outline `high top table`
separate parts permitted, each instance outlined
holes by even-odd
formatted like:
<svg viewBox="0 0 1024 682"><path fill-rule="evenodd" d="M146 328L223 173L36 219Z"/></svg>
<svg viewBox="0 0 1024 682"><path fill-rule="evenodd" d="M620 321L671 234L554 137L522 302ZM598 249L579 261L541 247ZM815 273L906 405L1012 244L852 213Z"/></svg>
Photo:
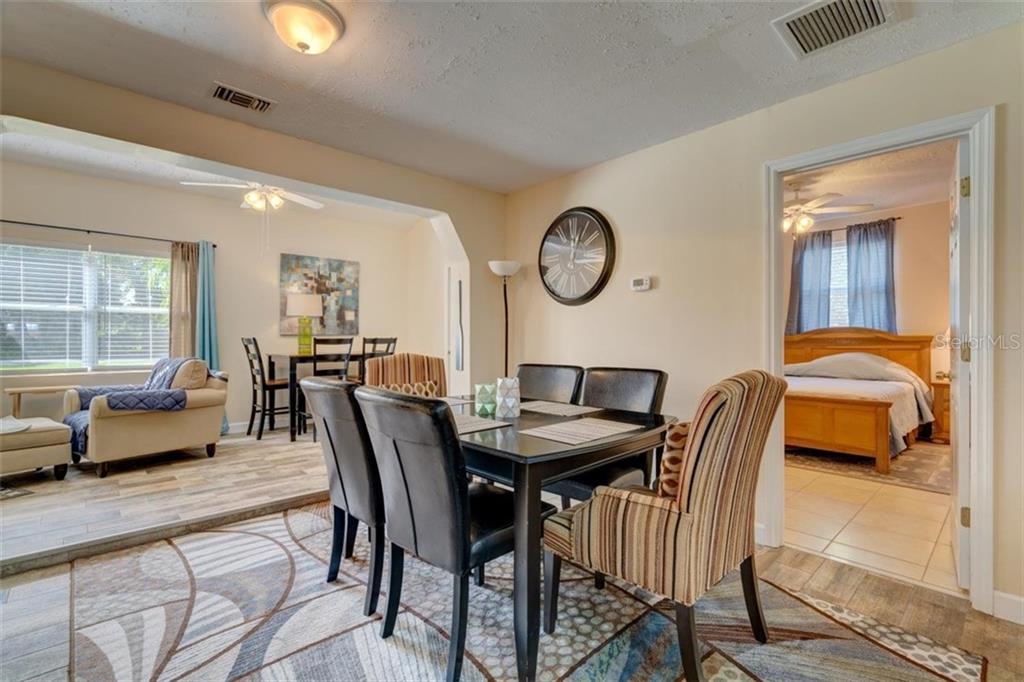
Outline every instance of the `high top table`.
<svg viewBox="0 0 1024 682"><path fill-rule="evenodd" d="M566 417L523 411L520 418L503 420L511 426L464 434L460 438L468 470L473 474L508 485L514 489L515 518L514 591L514 624L518 678L527 681L536 679L540 618L542 537L541 490L544 485L622 459L649 452L664 445L665 432L676 419L670 416L611 410L602 410L577 417ZM637 424L641 429L578 445L570 445L519 433L526 429L583 418L588 417ZM473 404L451 406L454 414L475 414Z"/></svg>
<svg viewBox="0 0 1024 682"><path fill-rule="evenodd" d="M277 378L275 373L278 362L287 365L288 373L289 418L290 441L295 441L297 432L298 376L298 369L300 365L313 363L314 355L301 355L297 353L273 353L268 355L268 362L267 373L270 378ZM365 353L354 351L348 354L342 353L321 353L316 356L317 362L331 363L344 362L345 356L349 356L350 363L355 363L358 369L358 377L361 382L365 376L365 366L366 360L376 357L381 357L388 354L382 353ZM271 416L271 428L273 428L273 416Z"/></svg>

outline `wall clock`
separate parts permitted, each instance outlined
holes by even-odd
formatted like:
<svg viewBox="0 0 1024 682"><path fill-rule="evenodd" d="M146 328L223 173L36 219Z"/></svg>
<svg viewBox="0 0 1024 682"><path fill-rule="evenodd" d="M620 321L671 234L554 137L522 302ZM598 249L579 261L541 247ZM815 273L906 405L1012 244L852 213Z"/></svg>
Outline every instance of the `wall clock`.
<svg viewBox="0 0 1024 682"><path fill-rule="evenodd" d="M576 207L565 211L556 218L546 232L539 250L538 265L544 287L550 296L561 303L568 305L579 305L595 298L605 286L609 278L614 264L615 248L614 236L610 225L603 215L594 209L585 207Z"/></svg>

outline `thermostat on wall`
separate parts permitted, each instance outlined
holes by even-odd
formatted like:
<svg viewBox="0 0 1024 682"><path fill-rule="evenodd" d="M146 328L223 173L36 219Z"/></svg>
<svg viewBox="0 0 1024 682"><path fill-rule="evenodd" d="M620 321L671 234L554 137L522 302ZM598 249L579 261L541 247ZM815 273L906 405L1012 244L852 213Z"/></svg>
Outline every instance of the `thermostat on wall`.
<svg viewBox="0 0 1024 682"><path fill-rule="evenodd" d="M651 289L651 278L647 275L642 277L636 277L631 279L631 290L636 291L646 291Z"/></svg>

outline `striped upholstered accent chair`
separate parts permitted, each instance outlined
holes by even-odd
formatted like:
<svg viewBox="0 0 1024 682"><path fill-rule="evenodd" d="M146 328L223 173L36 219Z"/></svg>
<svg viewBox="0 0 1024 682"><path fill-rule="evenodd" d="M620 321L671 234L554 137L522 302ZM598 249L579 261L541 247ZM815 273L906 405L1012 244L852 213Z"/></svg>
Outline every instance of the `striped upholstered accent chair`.
<svg viewBox="0 0 1024 682"><path fill-rule="evenodd" d="M785 381L758 369L728 378L707 390L690 425L677 425L669 435L657 491L641 488L598 487L592 499L548 518L544 523L545 571L544 630L550 634L555 627L560 566L563 558L587 569L613 576L675 601L677 628L685 677L689 680L703 680L693 607L699 597L739 566L746 605L755 638L764 643L768 636L761 609L753 558L755 488L766 437L786 388Z"/></svg>
<svg viewBox="0 0 1024 682"><path fill-rule="evenodd" d="M407 353L400 353L392 355L368 359L366 363L365 384L422 397L445 397L447 393L445 366L443 358Z"/></svg>

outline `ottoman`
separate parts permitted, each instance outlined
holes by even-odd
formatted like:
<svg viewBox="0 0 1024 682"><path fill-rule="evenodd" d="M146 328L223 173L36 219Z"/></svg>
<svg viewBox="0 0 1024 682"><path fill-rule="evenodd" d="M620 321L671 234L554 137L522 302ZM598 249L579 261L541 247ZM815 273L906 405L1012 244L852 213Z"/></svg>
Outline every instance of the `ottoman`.
<svg viewBox="0 0 1024 682"><path fill-rule="evenodd" d="M0 434L0 474L4 474L50 466L54 466L54 475L57 480L63 479L66 475L71 457L70 437L72 432L68 426L43 417L30 417L19 420L30 424L30 428L16 433Z"/></svg>

